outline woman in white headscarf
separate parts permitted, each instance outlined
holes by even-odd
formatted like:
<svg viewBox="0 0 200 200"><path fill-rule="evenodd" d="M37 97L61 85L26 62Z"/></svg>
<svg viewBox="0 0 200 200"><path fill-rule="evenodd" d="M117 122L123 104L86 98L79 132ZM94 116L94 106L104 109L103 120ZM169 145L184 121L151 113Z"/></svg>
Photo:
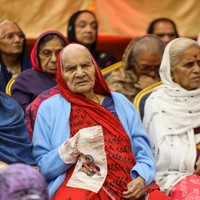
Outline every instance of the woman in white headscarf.
<svg viewBox="0 0 200 200"><path fill-rule="evenodd" d="M143 122L152 144L152 148L156 163L156 181L159 185L162 191L163 191L174 199L200 199L200 164L199 153L200 151L198 147L200 143L200 48L196 41L186 38L179 38L170 42L166 47L163 57L160 69L160 76L163 84L155 89L147 100L145 106L144 122Z"/></svg>

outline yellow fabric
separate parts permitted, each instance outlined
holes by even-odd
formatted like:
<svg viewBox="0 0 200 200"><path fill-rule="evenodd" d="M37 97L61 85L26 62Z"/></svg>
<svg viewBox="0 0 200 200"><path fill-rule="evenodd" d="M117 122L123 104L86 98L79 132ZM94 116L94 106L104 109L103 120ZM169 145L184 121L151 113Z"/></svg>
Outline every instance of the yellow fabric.
<svg viewBox="0 0 200 200"><path fill-rule="evenodd" d="M180 0L167 0L163 1L157 0L142 0L138 1L128 0L66 0L59 0L20 0L16 1L8 0L1 0L0 13L0 19L9 19L17 22L23 30L28 38L35 38L43 32L50 29L55 29L66 35L66 29L68 20L71 14L77 10L88 9L94 11L97 16L100 25L99 30L99 35L110 35L133 38L133 37L145 34L148 25L151 20L158 17L168 17L176 22L180 35L183 36L195 37L199 34L200 10L200 0L194 0L186 1Z"/></svg>
<svg viewBox="0 0 200 200"><path fill-rule="evenodd" d="M7 84L6 86L6 90L5 93L10 96L11 96L12 88L13 85L15 81L17 76L16 76L12 78L11 78Z"/></svg>

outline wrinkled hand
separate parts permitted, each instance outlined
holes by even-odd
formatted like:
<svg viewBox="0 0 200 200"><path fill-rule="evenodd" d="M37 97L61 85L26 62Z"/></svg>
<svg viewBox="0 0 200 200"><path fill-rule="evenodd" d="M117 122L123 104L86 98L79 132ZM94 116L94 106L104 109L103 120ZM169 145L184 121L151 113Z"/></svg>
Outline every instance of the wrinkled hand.
<svg viewBox="0 0 200 200"><path fill-rule="evenodd" d="M158 82L159 80L159 78L153 79L152 77L144 75L141 75L139 78L138 82L134 84L135 88L142 90L143 89Z"/></svg>
<svg viewBox="0 0 200 200"><path fill-rule="evenodd" d="M200 157L199 157L196 163L196 172L199 176L200 174Z"/></svg>
<svg viewBox="0 0 200 200"><path fill-rule="evenodd" d="M128 190L122 193L123 194L123 198L131 200L139 199L141 197L145 194L145 182L143 178L139 176L138 177L127 184L127 186Z"/></svg>

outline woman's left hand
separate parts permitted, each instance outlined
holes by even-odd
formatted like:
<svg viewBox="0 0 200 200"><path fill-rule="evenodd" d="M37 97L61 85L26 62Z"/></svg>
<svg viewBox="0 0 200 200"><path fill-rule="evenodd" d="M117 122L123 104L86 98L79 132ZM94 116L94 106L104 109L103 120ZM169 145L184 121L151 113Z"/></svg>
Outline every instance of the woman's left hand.
<svg viewBox="0 0 200 200"><path fill-rule="evenodd" d="M127 184L127 186L128 190L122 193L123 194L123 198L133 200L138 199L144 195L145 193L145 182L143 178L139 176L138 177Z"/></svg>

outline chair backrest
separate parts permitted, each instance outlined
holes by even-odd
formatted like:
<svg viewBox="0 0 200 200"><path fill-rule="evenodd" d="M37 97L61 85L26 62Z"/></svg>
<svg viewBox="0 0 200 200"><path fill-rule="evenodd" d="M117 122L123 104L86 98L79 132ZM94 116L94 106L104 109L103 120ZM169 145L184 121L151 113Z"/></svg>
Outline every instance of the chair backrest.
<svg viewBox="0 0 200 200"><path fill-rule="evenodd" d="M6 86L6 88L5 93L10 96L11 96L12 88L13 85L15 81L17 76L14 76L14 77L10 79Z"/></svg>
<svg viewBox="0 0 200 200"><path fill-rule="evenodd" d="M121 67L122 67L122 61L121 61L119 62L118 62L105 68L101 70L103 75L105 76L110 75L108 74L115 70ZM12 87L14 83L17 76L16 76L11 79L9 81L6 86L6 90L5 93L10 96L12 91Z"/></svg>
<svg viewBox="0 0 200 200"><path fill-rule="evenodd" d="M105 68L101 70L102 74L105 76L109 75L111 72L122 67L122 61L118 62Z"/></svg>
<svg viewBox="0 0 200 200"><path fill-rule="evenodd" d="M147 99L150 95L154 88L162 84L162 82L158 82L144 89L138 93L134 99L133 103L134 105L138 111L140 115L141 119L142 120L143 120L144 114L144 109L145 103Z"/></svg>

